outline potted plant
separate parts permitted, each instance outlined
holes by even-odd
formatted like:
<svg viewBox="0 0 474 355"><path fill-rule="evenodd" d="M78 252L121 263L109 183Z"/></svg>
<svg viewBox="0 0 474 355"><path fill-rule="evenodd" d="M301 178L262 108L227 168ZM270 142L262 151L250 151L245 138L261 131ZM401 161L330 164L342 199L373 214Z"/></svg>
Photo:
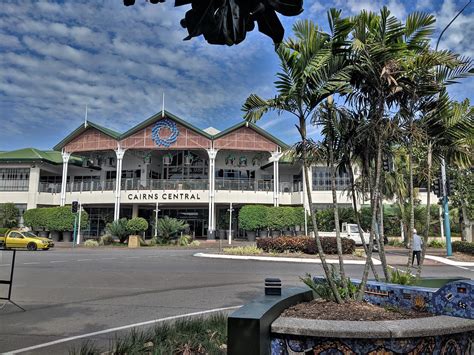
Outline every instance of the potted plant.
<svg viewBox="0 0 474 355"><path fill-rule="evenodd" d="M130 233L131 233L129 237L128 243L129 247L131 247L135 248L140 246L140 241L141 237L140 234L144 233L148 228L148 223L144 218L140 217L136 217L131 219L127 221L127 228Z"/></svg>
<svg viewBox="0 0 474 355"><path fill-rule="evenodd" d="M47 217L48 209L46 208L36 208L32 209L26 210L23 216L25 226L29 227L33 231L39 236L47 238L49 237L49 231L47 231L47 227L48 215Z"/></svg>
<svg viewBox="0 0 474 355"><path fill-rule="evenodd" d="M239 222L239 226L246 231L247 237L249 241L255 241L256 237L256 231L259 229L260 223L258 210L260 206L256 205L246 205L241 208L239 212L238 218Z"/></svg>
<svg viewBox="0 0 474 355"><path fill-rule="evenodd" d="M128 222L127 218L122 218L120 219L107 224L106 226L106 230L108 234L119 239L120 243L124 243L127 239L129 235L130 234L127 226L127 222Z"/></svg>

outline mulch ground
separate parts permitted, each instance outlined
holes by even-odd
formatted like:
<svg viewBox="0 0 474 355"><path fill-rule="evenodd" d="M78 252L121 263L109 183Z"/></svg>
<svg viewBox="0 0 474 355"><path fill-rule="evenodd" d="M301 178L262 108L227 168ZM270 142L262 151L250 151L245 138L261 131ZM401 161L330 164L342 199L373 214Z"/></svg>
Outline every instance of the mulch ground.
<svg viewBox="0 0 474 355"><path fill-rule="evenodd" d="M349 301L343 304L338 304L334 302L327 301L320 299L315 300L298 304L287 309L282 314L283 317L288 317L312 319L327 320L356 321L372 321L395 320L429 317L434 315L429 313L412 310L405 310L384 308L366 303L361 302Z"/></svg>
<svg viewBox="0 0 474 355"><path fill-rule="evenodd" d="M469 262L474 262L474 255L458 252L454 252L453 255L452 259L451 257L450 259L458 261Z"/></svg>

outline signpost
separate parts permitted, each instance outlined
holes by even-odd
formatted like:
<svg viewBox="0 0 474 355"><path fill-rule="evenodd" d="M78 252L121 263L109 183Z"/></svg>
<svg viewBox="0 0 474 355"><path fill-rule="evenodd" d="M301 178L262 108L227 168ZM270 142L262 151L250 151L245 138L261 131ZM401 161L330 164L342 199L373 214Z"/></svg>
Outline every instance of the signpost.
<svg viewBox="0 0 474 355"><path fill-rule="evenodd" d="M5 284L3 285L8 285L8 292L7 297L0 297L0 300L4 300L14 305L19 308L23 311L27 311L25 309L13 301L12 302L11 297L13 282L14 271L16 255L16 250L1 250L2 253L6 252L10 252L12 253L12 257L10 275L9 279L5 280L0 280L0 285Z"/></svg>
<svg viewBox="0 0 474 355"><path fill-rule="evenodd" d="M158 212L160 211L159 208L159 203L160 202L156 201L156 207L154 211L155 213L155 226L154 237L156 238L158 235Z"/></svg>

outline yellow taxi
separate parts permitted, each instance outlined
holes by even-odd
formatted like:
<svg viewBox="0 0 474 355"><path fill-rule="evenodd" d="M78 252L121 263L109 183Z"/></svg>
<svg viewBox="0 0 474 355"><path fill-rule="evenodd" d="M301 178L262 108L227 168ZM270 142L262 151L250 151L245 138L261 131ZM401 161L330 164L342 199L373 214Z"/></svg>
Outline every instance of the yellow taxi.
<svg viewBox="0 0 474 355"><path fill-rule="evenodd" d="M31 251L37 250L38 249L47 250L52 247L54 247L53 241L47 238L39 237L33 233L28 231L16 230L10 230L4 235L0 235L0 247L9 248L25 248Z"/></svg>

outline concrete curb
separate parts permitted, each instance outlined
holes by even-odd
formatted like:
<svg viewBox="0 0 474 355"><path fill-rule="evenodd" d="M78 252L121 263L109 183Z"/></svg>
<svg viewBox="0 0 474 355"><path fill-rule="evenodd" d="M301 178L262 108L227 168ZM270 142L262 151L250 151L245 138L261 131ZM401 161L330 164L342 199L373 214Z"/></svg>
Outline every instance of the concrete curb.
<svg viewBox="0 0 474 355"><path fill-rule="evenodd" d="M456 261L449 259L437 256L427 255L425 255L425 258L428 259L440 262L448 265L457 266L471 267L474 266L474 262L464 262Z"/></svg>
<svg viewBox="0 0 474 355"><path fill-rule="evenodd" d="M197 253L192 256L198 257L220 259L245 260L263 261L282 262L304 263L315 264L320 264L321 262L319 258L312 259L298 258L277 257L255 256L226 255L219 254ZM344 260L344 264L349 265L364 265L366 260ZM337 264L340 262L336 259L326 259L327 263L332 264ZM381 265L381 262L379 260L372 258L374 265Z"/></svg>

